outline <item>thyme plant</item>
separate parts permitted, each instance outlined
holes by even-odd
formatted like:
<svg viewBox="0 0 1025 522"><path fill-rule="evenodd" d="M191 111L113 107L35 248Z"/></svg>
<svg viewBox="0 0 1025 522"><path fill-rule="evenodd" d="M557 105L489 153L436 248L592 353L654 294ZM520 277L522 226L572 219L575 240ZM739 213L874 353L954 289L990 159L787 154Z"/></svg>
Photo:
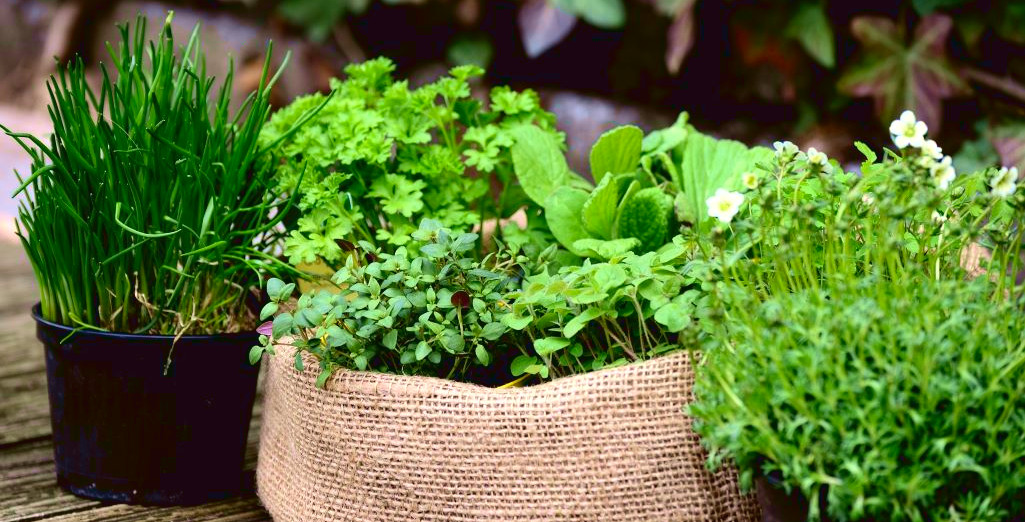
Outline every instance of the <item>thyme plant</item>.
<svg viewBox="0 0 1025 522"><path fill-rule="evenodd" d="M258 88L243 101L238 111L231 112L232 66L221 83L208 76L197 27L179 53L170 26L173 13L168 16L156 40L146 43L146 18L120 26L121 43L108 47L112 68L100 64L101 80L98 92L89 86L81 59L60 67L48 83L53 133L48 141L2 128L32 155L32 173L24 178L16 193L23 195L18 222L18 232L39 281L41 314L47 320L78 328L153 334L206 334L244 330L255 326L255 314L249 310L250 290L259 286L263 272L278 273L282 267L270 254L278 238L273 210L285 203L276 194L270 171L261 167L257 137L270 111L269 96L276 77L269 77L270 46Z"/></svg>
<svg viewBox="0 0 1025 522"><path fill-rule="evenodd" d="M249 356L255 363L265 350L273 353L276 343L296 347L295 366L303 370L302 352L317 358L321 368L319 386L338 368L443 377L451 379L495 383L495 377L509 374L501 367L490 372L477 371L499 360L506 366L516 340L510 337L501 317L507 314L506 292L517 284L516 259L499 250L478 261L471 257L478 238L474 233L454 233L436 220L424 220L412 235L410 244L389 252L364 241L357 245L331 280L343 290L321 290L304 293L295 302L292 298L295 286L273 278L267 286L271 301L262 311L263 319L273 318Z"/></svg>
<svg viewBox="0 0 1025 522"><path fill-rule="evenodd" d="M891 126L897 151L885 150L883 158L858 143L866 158L859 175L845 172L814 148L803 153L790 143L776 143L776 160L745 176L745 192L720 191L706 201L714 225L688 239L697 256L687 270L706 281L716 310L702 326L706 361L698 370L692 412L715 466L729 458L738 463L745 486L757 475L778 474L788 488L798 488L811 499L826 494L829 516L836 520L1001 520L1022 510L1024 446L1017 434L1025 421L1020 403L1025 333L1020 318L1025 298L1020 278L1025 200L1014 168L988 169L959 177L936 143L925 138L926 127L908 112Z"/></svg>

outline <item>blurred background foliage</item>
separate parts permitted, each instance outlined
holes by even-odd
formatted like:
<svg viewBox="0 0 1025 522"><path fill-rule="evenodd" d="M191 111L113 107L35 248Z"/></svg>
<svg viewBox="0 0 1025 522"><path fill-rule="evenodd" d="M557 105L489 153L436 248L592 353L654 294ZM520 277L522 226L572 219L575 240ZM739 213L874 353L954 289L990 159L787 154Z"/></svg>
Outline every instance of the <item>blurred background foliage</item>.
<svg viewBox="0 0 1025 522"><path fill-rule="evenodd" d="M202 20L210 54L223 50L252 68L265 39L272 38L293 52L293 63L276 96L279 106L301 93L324 89L345 64L380 55L390 56L414 82L430 80L454 64L474 63L488 68L484 83L536 88L569 135L572 165L582 167L589 144L605 129L628 121L649 128L671 123L680 110L688 110L697 126L718 135L761 144L781 137L823 150L844 161L858 160L849 144L856 138L882 145L887 141L886 124L905 108L912 108L963 171L994 162L1025 167L1025 1L913 0L909 1L771 0L203 0L155 2L0 0L0 104L45 107L42 78L52 70L54 56L64 59L78 53L91 63L102 57L102 43L113 35L113 24L140 11L158 17L175 8L180 31Z"/></svg>

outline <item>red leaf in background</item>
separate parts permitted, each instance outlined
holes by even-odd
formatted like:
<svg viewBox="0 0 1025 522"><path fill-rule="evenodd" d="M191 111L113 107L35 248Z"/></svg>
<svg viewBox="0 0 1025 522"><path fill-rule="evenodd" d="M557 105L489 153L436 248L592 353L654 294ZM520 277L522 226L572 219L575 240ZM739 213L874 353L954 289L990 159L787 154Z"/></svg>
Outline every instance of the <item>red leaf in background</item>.
<svg viewBox="0 0 1025 522"><path fill-rule="evenodd" d="M271 336L273 331L273 321L267 321L257 327L256 332L262 335Z"/></svg>
<svg viewBox="0 0 1025 522"><path fill-rule="evenodd" d="M874 16L864 16L853 19L851 29L853 34L862 44L861 58L846 69L838 84L840 90L855 97L870 96L874 98L877 114L884 123L894 119L902 110L910 109L929 126L931 132L938 131L941 123L943 99L969 92L967 85L953 68L946 55L946 44L953 24L949 16L934 14L923 18L916 28L913 40L908 44L903 27L886 18Z"/></svg>
<svg viewBox="0 0 1025 522"><path fill-rule="evenodd" d="M518 20L523 44L528 57L535 58L565 38L576 24L576 17L563 11L552 5L546 0L529 0L519 9Z"/></svg>
<svg viewBox="0 0 1025 522"><path fill-rule="evenodd" d="M1002 125L994 128L989 133L989 138L994 147L999 155L1002 166L1012 167L1013 166L1018 168L1020 172L1025 173L1025 124Z"/></svg>
<svg viewBox="0 0 1025 522"><path fill-rule="evenodd" d="M683 61L693 46L695 33L694 10L695 0L683 0L679 5L674 16L674 20L667 32L667 47L665 57L666 66L671 75L678 73Z"/></svg>

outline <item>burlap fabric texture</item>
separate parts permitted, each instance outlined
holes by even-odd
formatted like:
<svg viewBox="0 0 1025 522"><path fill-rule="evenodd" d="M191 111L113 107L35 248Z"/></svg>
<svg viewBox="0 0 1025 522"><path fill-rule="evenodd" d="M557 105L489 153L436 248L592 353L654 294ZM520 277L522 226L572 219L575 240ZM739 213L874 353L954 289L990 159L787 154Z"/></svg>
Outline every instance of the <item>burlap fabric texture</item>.
<svg viewBox="0 0 1025 522"><path fill-rule="evenodd" d="M270 358L257 473L258 496L277 522L364 521L754 521L760 519L756 499L739 494L735 471L729 468L712 475L705 467L706 455L683 409L692 396L693 373L688 353L678 353L646 362L557 380L528 388L494 389L437 379L340 370L328 380L325 389L316 389L317 363L307 358L304 373L293 369L294 353L287 347L277 347L278 355Z"/></svg>

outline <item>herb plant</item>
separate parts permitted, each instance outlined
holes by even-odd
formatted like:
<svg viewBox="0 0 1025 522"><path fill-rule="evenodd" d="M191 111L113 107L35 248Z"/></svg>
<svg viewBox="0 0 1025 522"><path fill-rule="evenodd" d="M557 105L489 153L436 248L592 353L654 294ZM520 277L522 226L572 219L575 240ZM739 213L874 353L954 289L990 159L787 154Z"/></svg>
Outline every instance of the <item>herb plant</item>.
<svg viewBox="0 0 1025 522"><path fill-rule="evenodd" d="M959 177L934 141L927 139L925 125L908 112L891 126L899 152L887 150L882 159L861 143L856 145L867 156L859 175L845 172L814 148L803 153L790 143L777 143L776 160L751 173L743 192L723 191L706 200L707 211L717 215L702 229L688 237L700 265L703 258L712 262L701 266L714 271L725 280L764 297L817 288L830 279L848 279L865 275L879 275L890 281L906 278L959 279L967 275L963 255L976 244L993 249L981 267L995 283L994 296L1013 289L1019 295L1014 276L1021 268L1021 219L1025 196L1017 187L1016 168L988 169Z"/></svg>
<svg viewBox="0 0 1025 522"><path fill-rule="evenodd" d="M155 42L145 42L146 20L140 17L134 27L120 26L121 44L108 47L114 70L102 65L99 92L90 87L81 59L60 67L48 84L54 132L48 143L29 135L14 133L3 127L32 156L32 174L24 178L17 192L24 195L18 222L19 235L39 281L41 312L45 319L69 326L109 331L160 334L203 334L237 331L255 327L255 315L247 306L251 289L259 286L262 272L276 273L283 267L269 255L278 239L272 211L285 203L273 188L271 173L256 160L263 152L256 139L269 113L269 94L276 78L269 78L266 62L258 87L233 115L231 108L232 67L218 88L207 74L197 28L177 55L169 15Z"/></svg>
<svg viewBox="0 0 1025 522"><path fill-rule="evenodd" d="M250 357L255 361L276 344L288 344L296 348L296 368L303 369L302 352L310 353L321 362L320 385L335 370L341 368L444 377L448 379L490 381L474 368L491 366L496 357L505 360L504 353L511 353L502 317L508 312L504 293L516 284L515 260L497 251L478 262L470 257L478 237L471 233L454 234L435 220L425 220L412 235L409 247L403 246L390 253L363 241L331 280L344 291L323 290L303 294L293 306L291 302L294 286L273 278L267 286L271 300L261 313L264 319L275 317ZM492 376L506 373L501 369L490 372Z"/></svg>
<svg viewBox="0 0 1025 522"><path fill-rule="evenodd" d="M1025 350L1021 300L992 300L989 285L981 278L973 282L919 278L891 280L870 277L835 281L814 288L762 298L741 290L730 295L726 325L730 333L725 345L707 352L708 360L699 368L695 388L697 400L690 408L697 431L711 450L710 463L718 465L728 458L740 466L742 483L748 487L758 474L777 474L789 486L816 500L824 493L830 520L957 521L1004 521L1025 511ZM819 519L819 505L812 501L810 519Z"/></svg>
<svg viewBox="0 0 1025 522"><path fill-rule="evenodd" d="M615 256L610 261L593 263L586 259L581 266L565 266L552 275L544 267L524 280L519 290L509 294L510 312L502 318L502 322L514 330L523 331L531 340L532 351L524 344L521 354L512 361L513 375L536 374L546 379L592 371L652 358L680 348L682 339L680 333L692 325L695 319L707 313L707 295L695 288L695 278L683 275L680 269L686 251L679 243L671 243L658 251L639 255L631 253Z"/></svg>
<svg viewBox="0 0 1025 522"><path fill-rule="evenodd" d="M716 139L700 134L686 123L688 117L684 112L673 126L645 135L635 126L618 127L603 134L590 150L590 169L595 185L570 171L555 142L537 130L528 127L517 129L512 157L518 178L528 196L544 208L548 225L556 239L569 251L579 256L606 259L629 252L642 253L658 250L676 235L680 223L700 223L705 214L703 201L720 185L739 186L742 173L753 170L757 162L771 158L771 152L763 148L750 149L738 142Z"/></svg>
<svg viewBox="0 0 1025 522"><path fill-rule="evenodd" d="M530 202L515 185L510 154L513 129L528 124L561 149L564 137L554 129L554 116L540 108L538 96L532 91L516 92L504 86L491 89L489 108L471 97L470 80L484 71L474 66L452 68L451 75L412 90L406 82L392 79L393 63L383 57L347 67L345 81L332 80L332 93L306 95L274 114L261 136L261 144L277 143L273 150L279 191L299 195L299 214L286 241L285 252L293 264L321 261L339 267L347 244L365 241L378 245L408 245L421 220L428 217L454 229L467 229L490 219L507 217ZM322 104L322 110L297 132L287 136L292 126ZM492 194L492 184L503 187L497 194Z"/></svg>
<svg viewBox="0 0 1025 522"><path fill-rule="evenodd" d="M859 175L845 172L814 148L803 153L790 143L777 143L775 164L744 177L745 192L721 190L705 201L710 220L683 241L696 256L685 271L706 282L712 305L720 311L702 325L706 361L698 372L692 413L717 465L727 458L737 461L746 484L760 474L778 474L784 484L814 498L825 491L830 516L837 520L999 520L1021 512L1020 453L1025 447L1002 433L1016 432L1023 332L1019 321L1025 290L1020 280L1025 194L1018 186L1016 168L988 169L959 177L937 144L926 137L927 126L908 111L889 127L897 150L887 150L882 159L862 144L857 147L867 156Z"/></svg>

